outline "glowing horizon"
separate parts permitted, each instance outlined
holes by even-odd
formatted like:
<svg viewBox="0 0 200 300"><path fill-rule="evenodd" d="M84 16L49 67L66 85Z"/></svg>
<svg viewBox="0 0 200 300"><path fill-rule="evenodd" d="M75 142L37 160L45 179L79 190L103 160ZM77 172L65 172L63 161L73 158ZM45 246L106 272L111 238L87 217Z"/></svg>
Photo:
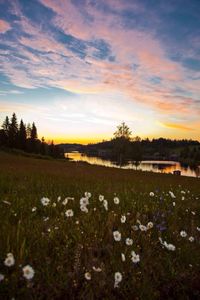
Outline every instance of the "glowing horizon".
<svg viewBox="0 0 200 300"><path fill-rule="evenodd" d="M9 1L2 0L0 4L0 60L1 64L0 75L0 120L1 125L6 115L11 116L13 112L26 123L34 121L37 125L39 137L58 142L88 143L111 139L117 126L123 121L129 126L135 136L154 138L191 139L200 140L200 33L200 4L196 0L172 1L161 1L155 5L153 0L134 1L122 0L57 0L36 0L27 2L23 0Z"/></svg>

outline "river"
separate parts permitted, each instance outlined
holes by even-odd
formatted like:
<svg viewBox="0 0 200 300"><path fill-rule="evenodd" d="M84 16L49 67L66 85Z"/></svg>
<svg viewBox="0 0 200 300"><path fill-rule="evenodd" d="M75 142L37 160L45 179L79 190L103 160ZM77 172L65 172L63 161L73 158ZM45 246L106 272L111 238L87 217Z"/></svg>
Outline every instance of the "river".
<svg viewBox="0 0 200 300"><path fill-rule="evenodd" d="M200 177L200 167L196 169L193 169L189 167L182 166L179 162L171 161L141 161L141 162L137 167L133 164L134 163L130 161L125 165L121 167L121 168L126 169L130 169L146 171L150 171L164 173L172 173L176 170L180 170L181 171L181 175L185 176L194 177ZM95 157L84 155L78 152L72 152L70 153L65 153L65 156L74 161L81 161L86 162L90 164L100 165L102 166L120 168L120 166L118 166L115 162L98 157Z"/></svg>

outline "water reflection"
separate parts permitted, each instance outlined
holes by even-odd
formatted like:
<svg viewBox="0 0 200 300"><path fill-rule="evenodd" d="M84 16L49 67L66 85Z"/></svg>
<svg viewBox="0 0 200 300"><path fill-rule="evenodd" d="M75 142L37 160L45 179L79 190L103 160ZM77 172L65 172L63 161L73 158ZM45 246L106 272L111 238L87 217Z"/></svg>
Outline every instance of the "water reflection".
<svg viewBox="0 0 200 300"><path fill-rule="evenodd" d="M119 166L116 162L100 158L101 157L95 157L84 155L78 152L73 152L71 153L65 153L65 156L75 161L81 161L89 163L103 166L120 168L127 169L135 169L145 171L149 171L165 173L172 173L176 170L180 170L181 171L181 175L185 176L196 177L200 177L200 168L194 169L193 169L189 167L181 166L179 162L169 161L143 161L138 165L131 161L129 161L125 164L123 166Z"/></svg>

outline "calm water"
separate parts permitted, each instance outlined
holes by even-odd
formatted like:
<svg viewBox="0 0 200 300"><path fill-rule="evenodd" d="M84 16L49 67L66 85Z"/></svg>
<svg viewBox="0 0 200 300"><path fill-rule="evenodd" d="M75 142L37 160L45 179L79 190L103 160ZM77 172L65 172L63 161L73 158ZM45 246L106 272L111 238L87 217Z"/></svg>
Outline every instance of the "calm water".
<svg viewBox="0 0 200 300"><path fill-rule="evenodd" d="M174 170L179 170L181 171L181 175L185 176L196 177L200 177L200 166L199 168L195 170L190 168L191 167L185 167L181 166L179 162L169 161L142 161L138 167L136 169L136 167L132 162L128 162L128 164L124 166L120 167L126 169L135 169L145 171L149 171L165 173L173 173ZM70 153L65 153L65 156L67 156L71 159L75 161L81 161L89 163L103 166L120 168L119 166L116 165L116 163L109 160L103 159L99 157L93 157L80 154L82 153L77 152L74 152Z"/></svg>

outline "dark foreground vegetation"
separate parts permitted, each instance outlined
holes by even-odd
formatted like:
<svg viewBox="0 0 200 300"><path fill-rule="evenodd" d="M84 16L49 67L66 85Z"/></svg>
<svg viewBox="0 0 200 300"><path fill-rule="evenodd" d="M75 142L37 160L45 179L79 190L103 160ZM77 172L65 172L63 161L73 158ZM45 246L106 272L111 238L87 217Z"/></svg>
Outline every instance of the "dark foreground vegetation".
<svg viewBox="0 0 200 300"><path fill-rule="evenodd" d="M181 299L200 299L200 257L199 253L200 239L200 188L199 179L129 170L121 170L59 160L44 160L13 155L0 152L0 293L0 299L125 299ZM31 269L27 272L27 264Z"/></svg>

